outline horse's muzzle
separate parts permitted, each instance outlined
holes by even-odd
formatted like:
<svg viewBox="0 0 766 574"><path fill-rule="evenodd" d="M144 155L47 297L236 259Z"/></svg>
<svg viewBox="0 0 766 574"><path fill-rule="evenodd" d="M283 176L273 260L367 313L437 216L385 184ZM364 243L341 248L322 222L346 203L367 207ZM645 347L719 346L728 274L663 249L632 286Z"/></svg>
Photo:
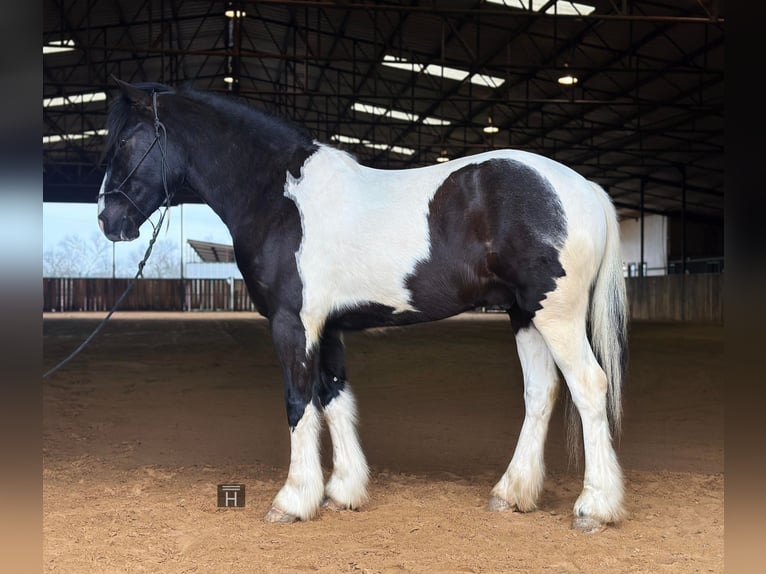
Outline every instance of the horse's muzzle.
<svg viewBox="0 0 766 574"><path fill-rule="evenodd" d="M103 234L110 240L114 242L123 241L131 241L139 237L140 234L138 228L132 220L127 216L123 216L115 221L110 221L103 213L98 216L99 225Z"/></svg>

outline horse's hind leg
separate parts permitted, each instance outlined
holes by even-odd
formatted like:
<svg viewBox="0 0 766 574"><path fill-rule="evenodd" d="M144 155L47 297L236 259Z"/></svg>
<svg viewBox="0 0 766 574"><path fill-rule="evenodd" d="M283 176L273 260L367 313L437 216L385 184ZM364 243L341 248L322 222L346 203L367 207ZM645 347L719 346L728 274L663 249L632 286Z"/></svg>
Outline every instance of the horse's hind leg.
<svg viewBox="0 0 766 574"><path fill-rule="evenodd" d="M574 516L573 527L584 532L594 532L603 528L606 524L618 522L624 518L622 473L613 446L607 414L607 380L604 372L598 363L587 339L585 323L584 300L580 306L562 301L556 302L556 292L549 295L545 308L537 313L534 323L544 338L555 360L565 379L582 422L585 468L583 489L574 506Z"/></svg>
<svg viewBox="0 0 766 574"><path fill-rule="evenodd" d="M320 351L320 382L318 394L330 432L333 450L333 472L325 488L325 507L336 509L356 509L367 500L368 466L358 436L356 426L356 408L355 399L346 381L343 345L340 333L328 330L322 337Z"/></svg>
<svg viewBox="0 0 766 574"><path fill-rule="evenodd" d="M530 325L517 331L515 338L523 373L524 383L525 417L514 454L508 468L493 489L489 505L491 511L517 510L524 512L534 510L542 487L545 474L544 455L544 444L550 419L558 389L558 378L554 361L543 338L534 326Z"/></svg>

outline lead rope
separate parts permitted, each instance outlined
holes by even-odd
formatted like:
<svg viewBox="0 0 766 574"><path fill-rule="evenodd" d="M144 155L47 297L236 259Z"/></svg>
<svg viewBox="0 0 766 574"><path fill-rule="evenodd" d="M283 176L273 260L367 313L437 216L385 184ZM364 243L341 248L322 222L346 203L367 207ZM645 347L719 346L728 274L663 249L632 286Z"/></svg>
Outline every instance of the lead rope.
<svg viewBox="0 0 766 574"><path fill-rule="evenodd" d="M163 123L159 120L157 108L157 92L152 92L153 100L155 139L136 165L115 190L105 193L120 193L133 202L121 188L147 155L154 145L158 144L161 154L161 175L166 198L159 220L156 225L147 218L153 226L153 233L143 257L138 266L138 270L112 308L90 335L68 356L52 368L43 374L43 379L54 373L71 361L90 343L103 328L109 319L122 303L132 289L136 282L142 275L144 267L152 251L167 212L170 208L171 198L167 185L166 162L166 152L167 133ZM139 212L143 213L135 204Z"/></svg>

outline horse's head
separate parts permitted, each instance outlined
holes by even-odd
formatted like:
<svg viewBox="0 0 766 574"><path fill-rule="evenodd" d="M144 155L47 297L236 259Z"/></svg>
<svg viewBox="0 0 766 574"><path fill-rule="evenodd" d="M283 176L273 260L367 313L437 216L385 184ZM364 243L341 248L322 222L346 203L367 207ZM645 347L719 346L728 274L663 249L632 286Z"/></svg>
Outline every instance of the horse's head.
<svg viewBox="0 0 766 574"><path fill-rule="evenodd" d="M112 102L108 123L108 137L105 152L107 163L106 171L98 197L98 220L103 233L112 241L129 241L139 237L139 228L155 210L164 204L170 205L171 191L180 183L181 177L176 167L180 164L167 147L167 136L162 118L163 107L159 102L161 98L159 94L171 92L169 88L157 84L133 85L117 80L120 91L118 98Z"/></svg>

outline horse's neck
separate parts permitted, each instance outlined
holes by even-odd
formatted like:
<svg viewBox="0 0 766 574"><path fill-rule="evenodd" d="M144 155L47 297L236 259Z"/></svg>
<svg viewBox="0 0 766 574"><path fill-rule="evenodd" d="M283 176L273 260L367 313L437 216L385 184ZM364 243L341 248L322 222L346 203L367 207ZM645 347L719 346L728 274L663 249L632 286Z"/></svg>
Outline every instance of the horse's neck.
<svg viewBox="0 0 766 574"><path fill-rule="evenodd" d="M286 150L282 153L273 151L273 142L265 141L264 135L259 134L260 142L247 139L242 136L224 131L212 130L201 138L191 134L183 144L191 151L187 159L186 182L216 213L228 227L233 236L242 225L255 226L259 220L275 216L280 204L285 203L284 187L288 171L299 170L302 163L309 154L296 149ZM235 136L243 139L235 141ZM221 154L230 154L224 158ZM232 157L233 153L240 157Z"/></svg>

